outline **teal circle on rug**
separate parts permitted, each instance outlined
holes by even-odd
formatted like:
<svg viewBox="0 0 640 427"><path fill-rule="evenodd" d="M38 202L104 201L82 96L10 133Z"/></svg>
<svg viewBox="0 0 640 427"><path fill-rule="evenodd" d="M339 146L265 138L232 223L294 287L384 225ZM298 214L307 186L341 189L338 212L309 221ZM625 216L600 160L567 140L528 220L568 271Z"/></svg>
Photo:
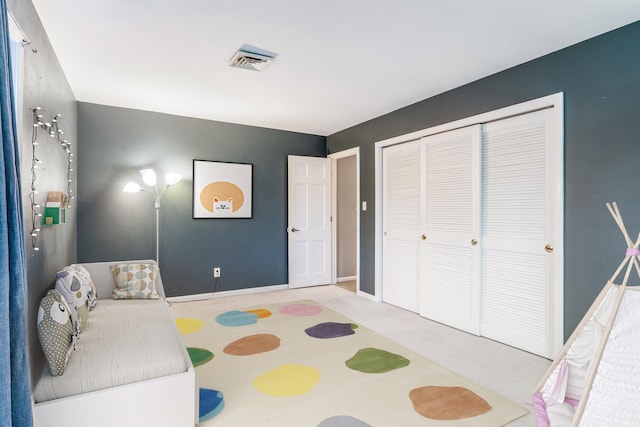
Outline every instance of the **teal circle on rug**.
<svg viewBox="0 0 640 427"><path fill-rule="evenodd" d="M194 367L200 366L208 362L213 359L214 355L212 352L206 349L200 348L191 347L187 347L187 351L190 358Z"/></svg>
<svg viewBox="0 0 640 427"><path fill-rule="evenodd" d="M220 314L215 318L216 322L217 322L223 326L230 327L234 327L250 325L257 323L258 315L259 314L247 312L234 310Z"/></svg>
<svg viewBox="0 0 640 427"><path fill-rule="evenodd" d="M372 427L371 425L351 416L333 416L335 417L328 418L322 421L317 427Z"/></svg>
<svg viewBox="0 0 640 427"><path fill-rule="evenodd" d="M408 366L410 361L402 356L387 351L374 348L365 348L360 350L351 358L344 363L351 369L365 373L385 373L390 371Z"/></svg>
<svg viewBox="0 0 640 427"><path fill-rule="evenodd" d="M203 422L211 419L218 415L224 408L224 398L222 392L215 390L203 388L199 388L199 422Z"/></svg>

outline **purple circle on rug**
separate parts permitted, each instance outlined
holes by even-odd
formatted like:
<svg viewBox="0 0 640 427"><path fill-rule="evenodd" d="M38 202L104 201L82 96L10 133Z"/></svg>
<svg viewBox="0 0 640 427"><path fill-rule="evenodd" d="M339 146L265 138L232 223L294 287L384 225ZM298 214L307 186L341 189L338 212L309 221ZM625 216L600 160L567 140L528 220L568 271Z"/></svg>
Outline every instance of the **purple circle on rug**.
<svg viewBox="0 0 640 427"><path fill-rule="evenodd" d="M320 314L323 310L322 308L316 305L300 303L298 304L292 304L281 307L279 310L281 314L296 316L315 316Z"/></svg>
<svg viewBox="0 0 640 427"><path fill-rule="evenodd" d="M350 416L335 416L324 420L316 427L372 427L371 425L364 422L360 420Z"/></svg>
<svg viewBox="0 0 640 427"><path fill-rule="evenodd" d="M314 338L325 339L342 337L355 334L354 329L358 327L357 325L349 323L325 322L311 327L305 330L306 334Z"/></svg>

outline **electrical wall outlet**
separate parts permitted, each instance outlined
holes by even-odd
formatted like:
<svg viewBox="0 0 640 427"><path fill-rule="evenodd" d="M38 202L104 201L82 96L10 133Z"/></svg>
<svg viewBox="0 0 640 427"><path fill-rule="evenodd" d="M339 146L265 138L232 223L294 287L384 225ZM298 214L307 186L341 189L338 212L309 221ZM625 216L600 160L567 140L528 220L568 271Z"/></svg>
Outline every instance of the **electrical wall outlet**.
<svg viewBox="0 0 640 427"><path fill-rule="evenodd" d="M219 278L221 275L221 268L219 267L215 267L213 270L214 279L215 278Z"/></svg>

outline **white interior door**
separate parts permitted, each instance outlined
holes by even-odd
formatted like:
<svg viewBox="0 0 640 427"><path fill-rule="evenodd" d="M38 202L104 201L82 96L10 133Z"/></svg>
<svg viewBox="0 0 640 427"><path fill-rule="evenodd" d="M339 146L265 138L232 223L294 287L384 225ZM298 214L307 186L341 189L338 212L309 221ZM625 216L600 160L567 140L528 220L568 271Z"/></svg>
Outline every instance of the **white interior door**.
<svg viewBox="0 0 640 427"><path fill-rule="evenodd" d="M553 109L547 109L485 124L483 131L483 163L482 286L482 335L546 357L552 357L558 350L557 330L561 327L556 318L558 300L553 299L558 293L556 288L563 282L554 280L553 266L561 262L561 245L557 243L562 224L556 224L557 214L563 208L558 205L560 186L558 146L562 142L555 138L556 125Z"/></svg>
<svg viewBox="0 0 640 427"><path fill-rule="evenodd" d="M295 156L289 155L288 160L288 238L289 286L293 288L329 284L331 280L331 160L326 158Z"/></svg>
<svg viewBox="0 0 640 427"><path fill-rule="evenodd" d="M421 145L418 141L383 148L383 211L383 288L382 297L383 301L418 313L418 287L421 214Z"/></svg>
<svg viewBox="0 0 640 427"><path fill-rule="evenodd" d="M424 145L424 209L423 242L421 256L420 291L420 315L477 335L480 333L479 323L480 307L480 250L478 243L480 236L480 151L481 128L480 124L427 137L422 140Z"/></svg>

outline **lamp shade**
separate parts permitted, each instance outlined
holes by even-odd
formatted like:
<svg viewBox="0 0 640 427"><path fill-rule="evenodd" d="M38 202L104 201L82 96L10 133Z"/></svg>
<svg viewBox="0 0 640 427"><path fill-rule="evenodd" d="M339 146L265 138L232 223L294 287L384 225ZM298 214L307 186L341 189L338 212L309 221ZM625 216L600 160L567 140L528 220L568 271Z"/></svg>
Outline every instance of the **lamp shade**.
<svg viewBox="0 0 640 427"><path fill-rule="evenodd" d="M144 169L139 172L142 174L143 181L148 185L151 186L155 186L155 185L157 181L157 177L155 171L152 169Z"/></svg>
<svg viewBox="0 0 640 427"><path fill-rule="evenodd" d="M165 175L165 181L167 185L172 185L176 183L182 179L182 176L179 174L174 172L170 172Z"/></svg>
<svg viewBox="0 0 640 427"><path fill-rule="evenodd" d="M141 189L140 185L134 182L128 182L123 189L124 192L131 193L135 193L140 191Z"/></svg>

